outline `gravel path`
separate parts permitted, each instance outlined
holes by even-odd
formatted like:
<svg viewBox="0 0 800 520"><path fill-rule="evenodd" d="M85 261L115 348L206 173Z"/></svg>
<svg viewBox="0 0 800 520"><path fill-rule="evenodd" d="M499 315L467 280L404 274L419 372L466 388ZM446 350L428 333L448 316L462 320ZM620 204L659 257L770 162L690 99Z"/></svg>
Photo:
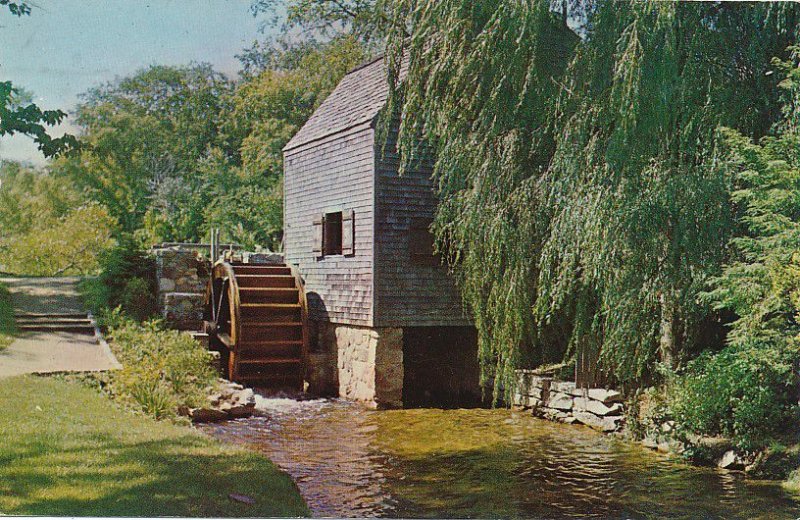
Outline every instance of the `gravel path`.
<svg viewBox="0 0 800 520"><path fill-rule="evenodd" d="M107 346L98 342L95 337L83 334L64 332L23 333L6 349L0 352L0 377L4 377L29 373L78 372L102 371L112 369L119 366ZM0 281L7 285L12 294L15 313L34 313L47 314L84 312L77 289L78 278L2 278Z"/></svg>

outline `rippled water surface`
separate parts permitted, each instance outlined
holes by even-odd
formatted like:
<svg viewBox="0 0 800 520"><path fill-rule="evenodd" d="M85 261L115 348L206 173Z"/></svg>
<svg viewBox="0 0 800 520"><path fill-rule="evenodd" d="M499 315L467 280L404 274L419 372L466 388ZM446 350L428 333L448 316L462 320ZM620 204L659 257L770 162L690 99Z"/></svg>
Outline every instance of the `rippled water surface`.
<svg viewBox="0 0 800 520"><path fill-rule="evenodd" d="M686 466L639 447L580 427L550 423L508 410L447 410L431 409L373 411L339 400L296 401L288 399L259 399L259 408L265 416L202 427L206 432L223 440L244 443L264 453L294 478L315 516L476 517L522 517L545 518L583 517L614 518L750 518L776 519L800 517L800 504L774 483L746 481L737 473Z"/></svg>

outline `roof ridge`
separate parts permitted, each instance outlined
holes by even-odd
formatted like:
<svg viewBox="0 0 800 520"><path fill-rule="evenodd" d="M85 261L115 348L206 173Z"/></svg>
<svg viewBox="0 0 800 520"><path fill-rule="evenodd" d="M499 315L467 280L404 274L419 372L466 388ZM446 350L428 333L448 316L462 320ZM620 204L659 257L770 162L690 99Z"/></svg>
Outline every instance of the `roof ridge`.
<svg viewBox="0 0 800 520"><path fill-rule="evenodd" d="M358 66L346 74L300 129L294 135L283 148L284 153L309 143L317 141L332 134L345 131L372 120L386 104L386 99L389 93L389 83L384 69L381 65L386 56L379 55Z"/></svg>
<svg viewBox="0 0 800 520"><path fill-rule="evenodd" d="M382 53L377 56L370 59L358 65L352 69L348 71L345 75L351 74L365 68L375 63L384 59L385 55Z"/></svg>

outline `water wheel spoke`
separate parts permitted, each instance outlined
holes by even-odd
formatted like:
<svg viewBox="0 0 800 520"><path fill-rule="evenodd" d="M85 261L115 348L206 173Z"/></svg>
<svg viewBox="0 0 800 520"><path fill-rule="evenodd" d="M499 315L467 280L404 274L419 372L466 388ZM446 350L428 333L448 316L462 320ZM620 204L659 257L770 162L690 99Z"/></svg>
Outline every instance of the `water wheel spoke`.
<svg viewBox="0 0 800 520"><path fill-rule="evenodd" d="M227 364L228 378L234 381L267 387L272 386L302 388L308 336L307 329L307 312L303 284L295 269L287 265L264 265L242 264L220 261L215 264L207 293L207 313L217 325L215 335L216 344L227 353Z"/></svg>

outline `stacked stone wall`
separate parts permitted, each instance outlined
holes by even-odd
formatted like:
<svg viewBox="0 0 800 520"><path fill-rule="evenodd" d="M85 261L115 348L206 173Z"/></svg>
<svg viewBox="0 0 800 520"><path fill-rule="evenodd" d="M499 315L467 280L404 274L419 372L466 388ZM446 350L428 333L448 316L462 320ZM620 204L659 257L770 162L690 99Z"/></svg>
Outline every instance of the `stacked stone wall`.
<svg viewBox="0 0 800 520"><path fill-rule="evenodd" d="M210 271L210 261L198 254L197 250L185 249L178 247L153 249L151 253L156 259L156 273L158 285L158 299L159 311L167 326L174 329L196 331L201 329L203 317L206 285Z"/></svg>
<svg viewBox="0 0 800 520"><path fill-rule="evenodd" d="M322 395L334 393L343 398L364 403L369 406L383 408L402 407L403 375L403 333L401 328L375 328L317 322L317 344L313 345L308 359L306 376L309 383L309 391Z"/></svg>
<svg viewBox="0 0 800 520"><path fill-rule="evenodd" d="M570 424L583 424L592 428L606 432L616 432L622 429L624 420L623 398L619 391L600 388L581 389L572 382L558 381L552 378L539 376L531 371L519 370L517 374L513 405L519 409L530 410L534 415L547 419Z"/></svg>

